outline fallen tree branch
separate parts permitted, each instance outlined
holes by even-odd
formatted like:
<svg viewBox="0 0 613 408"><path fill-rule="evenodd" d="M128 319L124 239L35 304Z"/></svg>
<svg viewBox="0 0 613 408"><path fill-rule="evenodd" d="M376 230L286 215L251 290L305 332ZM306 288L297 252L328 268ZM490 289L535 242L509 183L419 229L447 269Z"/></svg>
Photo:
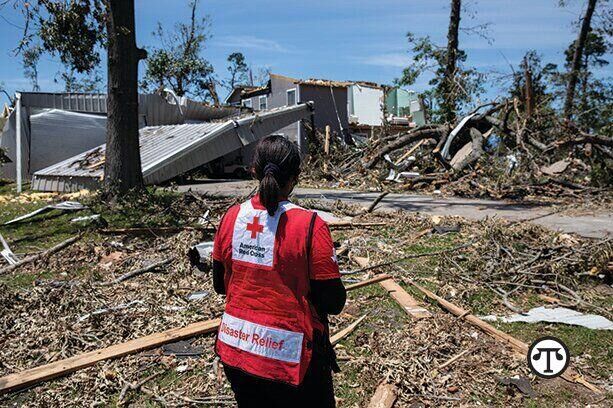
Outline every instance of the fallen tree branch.
<svg viewBox="0 0 613 408"><path fill-rule="evenodd" d="M342 274L347 275L354 274L370 270L392 265L411 259L415 259L425 257L436 256L455 251L471 246L474 242L469 242L464 244L456 246L455 247L439 251L432 252L419 254L410 255L395 259L395 260L383 262L375 265L367 266L357 270L345 272Z"/></svg>
<svg viewBox="0 0 613 408"><path fill-rule="evenodd" d="M595 135L584 135L577 138L554 142L548 145L542 153L546 153L553 150L558 148L577 145L584 144L590 144L597 145L606 146L610 148L613 147L613 138Z"/></svg>
<svg viewBox="0 0 613 408"><path fill-rule="evenodd" d="M400 136L392 142L381 148L365 165L365 169L372 169L381 159L384 155L412 143L425 139L433 139L438 140L449 132L449 127L446 125L441 125L435 126L420 127Z"/></svg>
<svg viewBox="0 0 613 408"><path fill-rule="evenodd" d="M108 286L116 284L135 277L154 270L170 263L174 259L170 258L159 262L154 263L145 267L129 272L123 275L112 281L108 282L102 283L101 286Z"/></svg>
<svg viewBox="0 0 613 408"><path fill-rule="evenodd" d="M371 204L365 211L365 213L372 213L376 207L383 199L385 197L390 193L388 192L382 192Z"/></svg>
<svg viewBox="0 0 613 408"><path fill-rule="evenodd" d="M82 237L82 233L78 235L70 238L42 252L23 259L15 264L6 266L0 269L0 275L10 272L22 266L27 264L32 263L40 259L46 258L51 255L71 245L77 241Z"/></svg>

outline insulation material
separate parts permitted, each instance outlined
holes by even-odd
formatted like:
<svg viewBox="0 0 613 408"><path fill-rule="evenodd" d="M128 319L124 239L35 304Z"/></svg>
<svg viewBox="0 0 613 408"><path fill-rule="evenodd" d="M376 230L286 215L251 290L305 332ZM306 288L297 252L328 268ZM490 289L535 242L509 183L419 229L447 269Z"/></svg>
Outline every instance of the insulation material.
<svg viewBox="0 0 613 408"><path fill-rule="evenodd" d="M105 142L106 128L106 117L93 114L87 114L53 109L30 115L31 135L30 168L31 173L93 148Z"/></svg>
<svg viewBox="0 0 613 408"><path fill-rule="evenodd" d="M556 323L560 323L580 326L596 330L613 330L613 322L602 316L582 313L577 311L562 307L551 308L541 307L531 309L527 314L517 314L506 317L499 317L491 315L483 317L482 320L493 321L499 321L507 323L517 322L536 323L541 322Z"/></svg>

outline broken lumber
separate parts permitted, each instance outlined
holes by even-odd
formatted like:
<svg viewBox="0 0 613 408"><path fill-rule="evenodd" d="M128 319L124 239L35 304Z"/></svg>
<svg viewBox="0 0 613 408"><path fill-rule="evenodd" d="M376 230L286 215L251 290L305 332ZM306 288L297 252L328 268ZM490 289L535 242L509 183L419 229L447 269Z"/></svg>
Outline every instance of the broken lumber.
<svg viewBox="0 0 613 408"><path fill-rule="evenodd" d="M377 388L370 401L367 407L370 408L392 408L397 398L397 388L392 384L382 382Z"/></svg>
<svg viewBox="0 0 613 408"><path fill-rule="evenodd" d="M80 234L70 238L42 252L23 259L17 263L3 267L0 271L0 275L5 273L10 272L22 266L36 261L40 259L45 258L69 246L79 240L83 236Z"/></svg>
<svg viewBox="0 0 613 408"><path fill-rule="evenodd" d="M380 281L379 283L396 302L402 307L405 312L416 319L431 318L432 314L418 303L418 301L414 298L392 279ZM362 267L367 267L369 264L368 258L356 257L351 258Z"/></svg>
<svg viewBox="0 0 613 408"><path fill-rule="evenodd" d="M480 329L490 336L501 341L512 348L515 352L521 355L525 358L527 356L529 348L527 344L495 328L472 314L468 311L442 298L430 291L417 284L412 279L406 279L409 283L429 298L436 302L442 307L458 317L467 321ZM587 381L570 367L560 376L567 381L581 384L595 393L603 393L600 389Z"/></svg>
<svg viewBox="0 0 613 408"><path fill-rule="evenodd" d="M16 391L36 384L45 381L65 375L90 366L104 360L112 359L158 347L162 345L199 335L214 332L220 324L220 318L199 322L180 328L175 328L118 344L106 348L85 353L13 374L0 378L0 394Z"/></svg>
<svg viewBox="0 0 613 408"><path fill-rule="evenodd" d="M424 143L426 139L422 139L400 157L395 163L396 166L400 165L407 158Z"/></svg>
<svg viewBox="0 0 613 408"><path fill-rule="evenodd" d="M330 341L333 346L335 345L354 331L358 326L367 316L363 315L354 322L345 328L338 332L333 335L330 339Z"/></svg>
<svg viewBox="0 0 613 408"><path fill-rule="evenodd" d="M381 275L377 275L370 279L360 282L346 286L345 289L348 291L356 289L363 287L386 280L391 279L391 276L387 274L379 274Z"/></svg>
<svg viewBox="0 0 613 408"><path fill-rule="evenodd" d="M409 315L416 319L432 318L433 316L430 312L419 304L417 300L408 293L397 283L392 278L379 283L388 293L403 309Z"/></svg>

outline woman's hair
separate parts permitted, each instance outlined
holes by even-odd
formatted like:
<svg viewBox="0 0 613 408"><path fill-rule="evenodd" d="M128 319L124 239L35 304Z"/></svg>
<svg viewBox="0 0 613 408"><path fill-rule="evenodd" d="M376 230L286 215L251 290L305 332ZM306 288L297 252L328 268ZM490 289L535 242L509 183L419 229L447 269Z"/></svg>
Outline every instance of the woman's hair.
<svg viewBox="0 0 613 408"><path fill-rule="evenodd" d="M259 194L262 205L265 207L269 215L273 216L278 207L279 197L281 190L287 186L289 182L298 176L300 172L301 157L297 145L291 142L282 136L274 135L262 139L257 145L253 159L253 171L256 177L260 181L259 188Z"/></svg>

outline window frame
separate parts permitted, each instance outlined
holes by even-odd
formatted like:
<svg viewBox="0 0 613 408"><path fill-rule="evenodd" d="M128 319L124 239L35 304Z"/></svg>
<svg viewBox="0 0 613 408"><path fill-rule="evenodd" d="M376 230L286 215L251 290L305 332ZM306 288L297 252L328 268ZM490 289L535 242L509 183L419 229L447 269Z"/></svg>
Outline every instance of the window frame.
<svg viewBox="0 0 613 408"><path fill-rule="evenodd" d="M259 110L267 110L268 108L268 96L266 95L261 95L263 96L259 96L258 103ZM262 108L262 99L264 102L264 108Z"/></svg>
<svg viewBox="0 0 613 408"><path fill-rule="evenodd" d="M242 106L247 108L251 108L252 110L253 106L252 99L250 98L248 99L244 99L242 102Z"/></svg>
<svg viewBox="0 0 613 408"><path fill-rule="evenodd" d="M286 106L293 106L297 104L297 90L296 88L292 88L287 90L286 91ZM289 96L293 91L294 96L294 100L293 104L290 105L289 102Z"/></svg>

